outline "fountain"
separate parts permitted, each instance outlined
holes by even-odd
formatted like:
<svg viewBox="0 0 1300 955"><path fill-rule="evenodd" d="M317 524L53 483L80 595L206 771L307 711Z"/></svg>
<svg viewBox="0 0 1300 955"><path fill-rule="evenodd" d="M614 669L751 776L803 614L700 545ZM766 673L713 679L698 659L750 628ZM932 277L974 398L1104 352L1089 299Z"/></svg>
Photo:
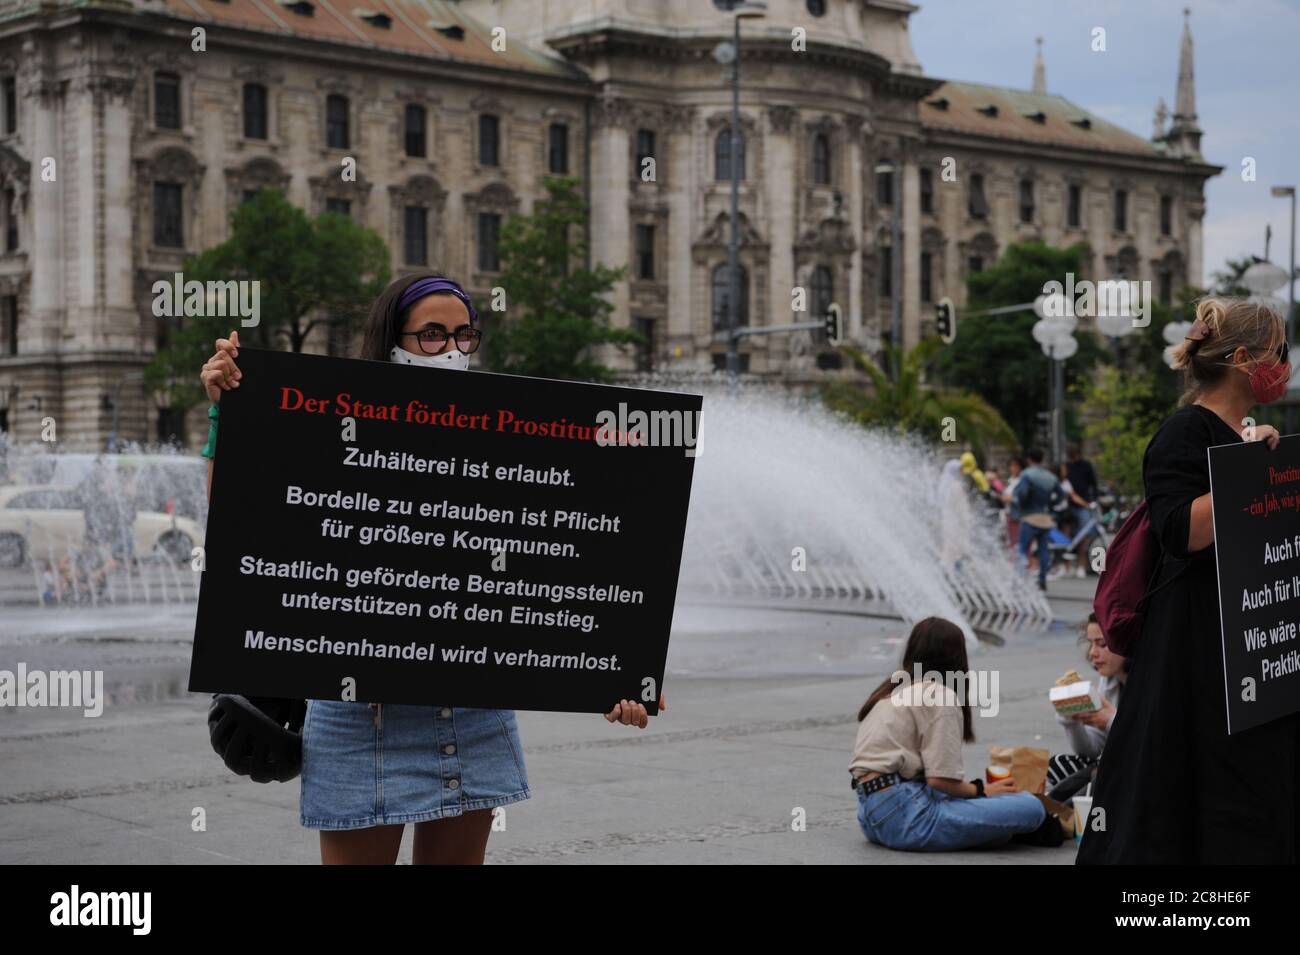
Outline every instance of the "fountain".
<svg viewBox="0 0 1300 955"><path fill-rule="evenodd" d="M747 385L733 395L718 386L676 388L705 394L700 451L697 458L678 595L687 600L779 601L808 607L851 608L869 615L889 615L910 623L932 614L959 622L973 647L978 636L1051 621L1051 611L1044 596L1016 574L994 512L972 498L961 540L952 541L953 523L945 527L937 493L942 462L931 445L882 430L867 429L833 414L813 401ZM943 554L965 557L945 565Z"/></svg>

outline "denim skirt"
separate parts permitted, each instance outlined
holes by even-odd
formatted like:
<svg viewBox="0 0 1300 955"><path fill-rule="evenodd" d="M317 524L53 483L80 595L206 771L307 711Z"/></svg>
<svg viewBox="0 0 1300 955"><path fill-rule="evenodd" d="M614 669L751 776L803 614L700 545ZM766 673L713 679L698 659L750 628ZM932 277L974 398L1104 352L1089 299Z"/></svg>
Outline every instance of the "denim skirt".
<svg viewBox="0 0 1300 955"><path fill-rule="evenodd" d="M421 705L371 704L328 700L309 700L304 724L300 809L302 826L313 829L352 829L435 820L520 801L530 796L514 711Z"/></svg>

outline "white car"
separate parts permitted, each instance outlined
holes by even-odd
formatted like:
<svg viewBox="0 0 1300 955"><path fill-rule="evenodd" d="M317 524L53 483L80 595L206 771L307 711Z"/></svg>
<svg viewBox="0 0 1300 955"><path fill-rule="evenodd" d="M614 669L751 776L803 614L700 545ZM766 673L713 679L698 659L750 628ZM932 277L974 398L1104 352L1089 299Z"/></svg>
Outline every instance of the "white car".
<svg viewBox="0 0 1300 955"><path fill-rule="evenodd" d="M58 485L0 485L0 567L19 567L31 560L57 560L67 555L70 548L81 546L85 536L85 517L78 487ZM134 523L134 553L137 558L160 557L177 562L190 561L193 547L203 546L203 528L191 519L154 511L137 511ZM112 506L109 498L102 506Z"/></svg>

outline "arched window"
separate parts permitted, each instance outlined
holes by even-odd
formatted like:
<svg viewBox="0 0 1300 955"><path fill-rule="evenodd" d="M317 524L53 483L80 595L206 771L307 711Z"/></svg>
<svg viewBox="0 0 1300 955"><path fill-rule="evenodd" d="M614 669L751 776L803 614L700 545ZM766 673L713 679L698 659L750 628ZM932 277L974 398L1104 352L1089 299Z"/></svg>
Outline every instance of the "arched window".
<svg viewBox="0 0 1300 955"><path fill-rule="evenodd" d="M832 270L827 266L819 265L812 272L810 287L810 298L811 318L820 318L826 315L833 300L834 295Z"/></svg>
<svg viewBox="0 0 1300 955"><path fill-rule="evenodd" d="M715 142L715 180L720 181L730 181L732 156L730 127L720 131ZM738 180L745 180L745 142L743 132L737 131L735 152L736 174Z"/></svg>
<svg viewBox="0 0 1300 955"><path fill-rule="evenodd" d="M712 277L712 311L714 332L729 330L730 273L728 264L721 264L714 269ZM744 265L738 265L739 297L738 302L737 327L743 327L749 324L748 308L749 302L748 276Z"/></svg>
<svg viewBox="0 0 1300 955"><path fill-rule="evenodd" d="M816 184L827 185L831 184L831 148L828 136L824 133L817 133L813 138L812 166L813 180Z"/></svg>

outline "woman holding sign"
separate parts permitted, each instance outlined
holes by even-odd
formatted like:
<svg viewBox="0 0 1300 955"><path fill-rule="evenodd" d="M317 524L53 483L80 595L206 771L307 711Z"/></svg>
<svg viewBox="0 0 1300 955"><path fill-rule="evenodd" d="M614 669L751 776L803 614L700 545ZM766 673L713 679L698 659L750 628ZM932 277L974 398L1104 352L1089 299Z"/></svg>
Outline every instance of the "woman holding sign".
<svg viewBox="0 0 1300 955"><path fill-rule="evenodd" d="M1079 863L1295 863L1297 720L1290 716L1228 736L1224 668L1207 447L1257 439L1276 449L1280 436L1270 425L1251 426L1251 408L1280 399L1291 373L1285 327L1279 314L1269 307L1245 301L1211 298L1200 301L1190 333L1175 351L1175 367L1184 369L1187 387L1180 407L1163 423L1144 452L1143 475L1150 521L1161 555L1146 607L1145 627L1131 657L1123 705L1115 714L1100 762L1093 803L1078 859Z"/></svg>
<svg viewBox="0 0 1300 955"><path fill-rule="evenodd" d="M530 797L514 712L506 710L309 700L302 735L301 824L320 831L323 863L394 864L406 824L415 823L414 863L482 863L495 809ZM361 358L465 371L483 336L469 295L456 283L438 275L416 275L396 279L375 301L366 323ZM231 332L229 339L218 339L214 355L204 365L200 377L212 402L209 414L213 426L204 454L210 458L209 489L214 462L221 393L240 387L238 333ZM621 699L605 717L608 721L645 728L649 717L643 704Z"/></svg>

